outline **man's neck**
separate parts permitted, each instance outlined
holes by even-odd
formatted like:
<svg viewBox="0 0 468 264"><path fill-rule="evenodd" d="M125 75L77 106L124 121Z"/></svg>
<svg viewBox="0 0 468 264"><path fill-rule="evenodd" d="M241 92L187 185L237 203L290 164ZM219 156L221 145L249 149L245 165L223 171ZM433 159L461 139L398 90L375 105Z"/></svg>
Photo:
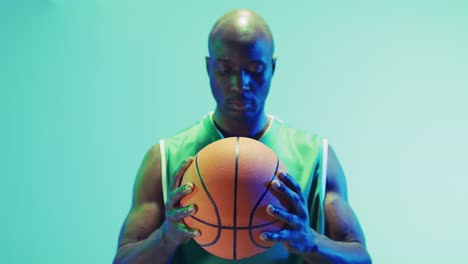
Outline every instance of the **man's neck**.
<svg viewBox="0 0 468 264"><path fill-rule="evenodd" d="M215 111L213 115L213 122L216 127L223 135L225 137L239 136L252 138L257 140L261 138L266 131L269 125L270 119L264 112L257 117L247 120L237 120L230 118L225 117L221 114L219 112Z"/></svg>

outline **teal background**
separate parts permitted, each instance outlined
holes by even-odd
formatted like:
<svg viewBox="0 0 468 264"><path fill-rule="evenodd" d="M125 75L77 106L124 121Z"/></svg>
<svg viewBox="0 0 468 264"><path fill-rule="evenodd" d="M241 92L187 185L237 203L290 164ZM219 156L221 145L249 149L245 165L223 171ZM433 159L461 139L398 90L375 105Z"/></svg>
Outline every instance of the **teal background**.
<svg viewBox="0 0 468 264"><path fill-rule="evenodd" d="M460 263L466 261L467 186L468 112L468 4L464 1L265 1L182 1L0 0L0 62L1 178L0 259L5 263L110 263L116 249L118 233L130 205L134 177L144 154L152 144L194 123L214 107L204 66L208 31L217 18L227 11L239 7L248 7L263 15L270 24L276 40L277 68L266 109L289 124L327 137L339 156L348 178L349 199L363 226L374 263Z"/></svg>

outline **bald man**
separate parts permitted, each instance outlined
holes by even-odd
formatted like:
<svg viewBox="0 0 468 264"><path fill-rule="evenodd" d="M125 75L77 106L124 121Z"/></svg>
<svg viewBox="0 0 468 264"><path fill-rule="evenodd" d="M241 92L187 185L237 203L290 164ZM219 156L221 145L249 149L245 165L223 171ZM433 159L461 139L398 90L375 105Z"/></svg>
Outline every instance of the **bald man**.
<svg viewBox="0 0 468 264"><path fill-rule="evenodd" d="M347 191L344 173L334 151L322 137L289 127L273 116L265 113L264 108L275 66L273 37L267 24L258 14L248 10L235 10L226 14L215 23L209 35L209 55L206 59L206 67L216 107L193 126L183 130L172 137L162 140L148 151L138 172L135 182L132 207L121 230L118 249L114 263L258 263L372 263L366 248L364 236L357 218L347 201ZM192 183L177 187L178 182L198 151L214 141L231 136L251 137L272 148L288 169L288 173L278 172L277 179L272 182L274 194L290 203L289 212L269 205L265 210L271 215L284 222L286 227L282 231L274 233L264 232L259 238L278 243L263 253L246 259L236 259L235 249L232 260L221 259L203 250L192 238L200 235L200 231L184 226L182 219L196 213L197 205L190 205L180 208L179 201L193 190Z"/></svg>

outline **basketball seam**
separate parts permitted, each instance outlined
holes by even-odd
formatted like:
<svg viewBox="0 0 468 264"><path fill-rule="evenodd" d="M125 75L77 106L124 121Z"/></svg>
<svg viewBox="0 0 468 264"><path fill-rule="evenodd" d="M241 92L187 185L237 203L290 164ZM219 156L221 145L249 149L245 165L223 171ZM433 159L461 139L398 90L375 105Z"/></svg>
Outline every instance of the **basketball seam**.
<svg viewBox="0 0 468 264"><path fill-rule="evenodd" d="M235 152L236 150L235 165L234 186L234 206L233 211L234 209L233 216L233 259L237 259L236 253L237 243L237 200L238 180L238 176L239 156L239 145L240 139L241 138L237 137L236 142L236 147Z"/></svg>
<svg viewBox="0 0 468 264"><path fill-rule="evenodd" d="M252 226L237 226L236 228L240 230L255 229L263 227L274 224L280 220L277 219L263 224ZM190 216L192 219L198 222L211 227L218 227L218 225L205 221L199 218L194 216ZM229 230L233 230L234 228L234 226L221 226L221 229Z"/></svg>
<svg viewBox="0 0 468 264"><path fill-rule="evenodd" d="M214 200L208 190L204 182L199 169L198 160L198 154L195 159L196 171L202 186L205 192L213 206L215 211L216 217L218 223L217 224L218 229L217 234L213 241L208 243L202 244L199 245L203 247L207 246L210 246L216 243L219 239L221 235L221 225L222 227L219 211Z"/></svg>
<svg viewBox="0 0 468 264"><path fill-rule="evenodd" d="M260 198L255 205L249 217L249 235L252 242L254 244L258 247L263 248L269 248L271 247L264 246L257 243L254 238L252 232L252 224L254 215L259 205L269 190L271 186L271 182L273 181L276 176L279 166L279 158L277 158L277 162L275 170L273 175L267 187L263 193Z"/></svg>

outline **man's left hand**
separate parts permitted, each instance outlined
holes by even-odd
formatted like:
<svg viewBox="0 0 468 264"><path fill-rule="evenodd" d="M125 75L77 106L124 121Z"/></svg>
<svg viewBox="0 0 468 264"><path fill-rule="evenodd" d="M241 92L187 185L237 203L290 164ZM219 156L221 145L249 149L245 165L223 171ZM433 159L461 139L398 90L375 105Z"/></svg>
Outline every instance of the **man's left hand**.
<svg viewBox="0 0 468 264"><path fill-rule="evenodd" d="M278 232L266 232L262 233L261 238L266 241L277 242L282 242L286 249L294 253L302 254L314 251L316 248L315 238L320 235L316 231L311 228L309 224L309 216L307 202L303 195L299 184L295 181L293 177L285 172L279 172L276 179L272 181L272 185L278 198L286 201L290 204L289 211L269 205L267 207L267 212L276 218L286 223L286 225L284 229Z"/></svg>

